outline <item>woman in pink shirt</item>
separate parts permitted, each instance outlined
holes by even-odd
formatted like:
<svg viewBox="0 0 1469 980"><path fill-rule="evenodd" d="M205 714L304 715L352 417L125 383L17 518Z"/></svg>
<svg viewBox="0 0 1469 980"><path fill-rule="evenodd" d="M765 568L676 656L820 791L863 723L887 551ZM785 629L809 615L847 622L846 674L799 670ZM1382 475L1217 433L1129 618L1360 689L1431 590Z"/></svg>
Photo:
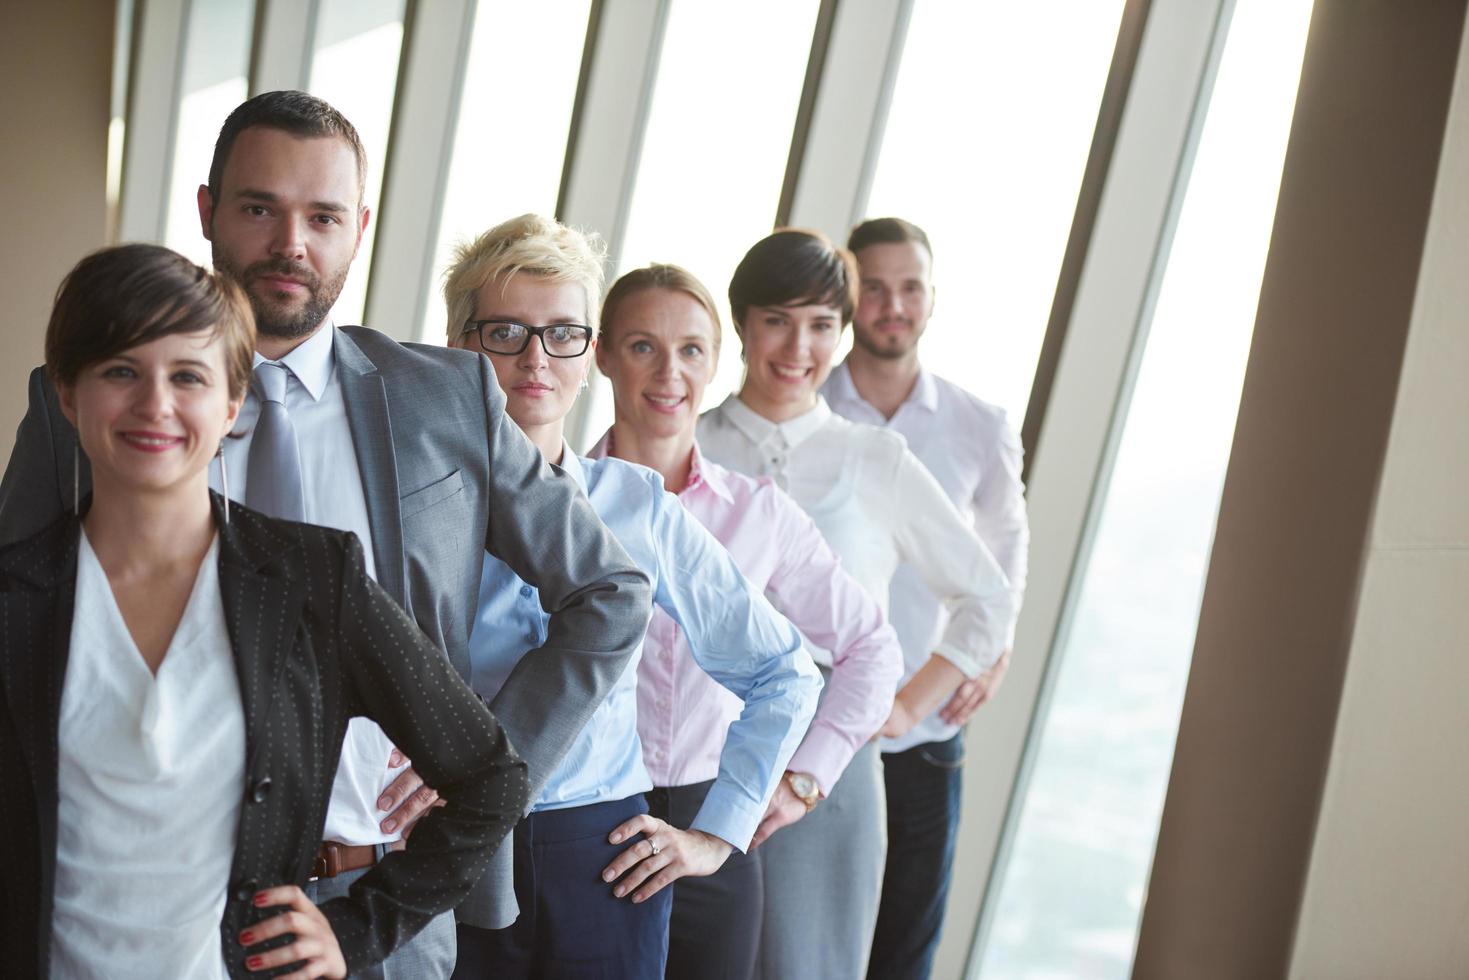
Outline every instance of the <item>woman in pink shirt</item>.
<svg viewBox="0 0 1469 980"><path fill-rule="evenodd" d="M615 424L588 455L614 455L658 470L666 486L729 551L744 574L811 642L831 652L832 667L816 718L792 760L746 855L733 855L713 877L680 880L674 896L667 976L747 978L753 974L763 912L763 887L757 846L774 832L802 818L824 798L854 755L886 721L902 669L901 650L877 603L847 574L808 515L769 479L741 476L703 458L694 437L701 397L714 372L719 350L719 317L709 292L694 276L677 266L655 265L626 274L611 287L604 302L597 364L614 386ZM718 771L725 730L740 712L740 702L698 669L673 621L655 609L639 670L639 733L655 789L650 795L653 813L679 827L696 811Z"/></svg>

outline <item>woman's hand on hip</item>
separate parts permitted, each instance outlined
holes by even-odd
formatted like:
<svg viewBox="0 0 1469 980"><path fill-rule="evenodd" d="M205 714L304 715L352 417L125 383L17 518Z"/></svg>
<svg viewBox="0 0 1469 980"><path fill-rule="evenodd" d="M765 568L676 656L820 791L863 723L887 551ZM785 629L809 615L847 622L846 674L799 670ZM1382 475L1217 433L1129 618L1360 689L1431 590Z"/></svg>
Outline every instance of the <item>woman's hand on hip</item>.
<svg viewBox="0 0 1469 980"><path fill-rule="evenodd" d="M332 978L338 980L347 976L345 961L330 923L298 886L291 885L267 889L256 894L253 901L257 907L283 908L282 913L245 928L237 938L247 951L246 966L249 971L263 971L298 963L297 970L282 976L279 980L308 980L312 978ZM293 938L288 944L265 952L253 953L248 948L283 935Z"/></svg>
<svg viewBox="0 0 1469 980"><path fill-rule="evenodd" d="M809 809L804 801L795 795L787 780L783 778L777 786L766 812L753 837L749 850L754 850L777 831L798 821L809 813Z"/></svg>
<svg viewBox="0 0 1469 980"><path fill-rule="evenodd" d="M640 833L645 836L618 856L602 873L603 881L617 882L612 892L619 898L630 896L634 903L641 903L682 876L709 876L720 868L732 850L731 844L716 836L697 830L681 830L645 813L620 824L609 836L609 843L618 844Z"/></svg>

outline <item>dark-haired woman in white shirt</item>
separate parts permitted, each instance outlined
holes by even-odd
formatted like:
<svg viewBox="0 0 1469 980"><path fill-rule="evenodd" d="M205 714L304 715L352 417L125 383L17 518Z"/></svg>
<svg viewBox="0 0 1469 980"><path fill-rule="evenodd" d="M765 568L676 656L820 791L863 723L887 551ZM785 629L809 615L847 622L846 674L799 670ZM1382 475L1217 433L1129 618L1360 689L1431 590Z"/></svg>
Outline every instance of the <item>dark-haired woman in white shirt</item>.
<svg viewBox="0 0 1469 980"><path fill-rule="evenodd" d="M697 438L709 458L740 473L770 476L808 512L847 571L886 609L890 582L901 563L912 565L951 613L949 626L929 661L898 692L883 735L898 736L932 711L966 679L993 665L1003 651L1014 600L1003 572L924 466L894 433L848 421L832 413L819 393L856 302L857 271L851 256L818 233L783 229L755 244L741 261L730 283L729 298L746 365L746 377L738 393L700 417ZM857 754L825 804L765 844L766 907L760 957L761 977L864 976L881 892L885 852L884 788L875 743Z"/></svg>
<svg viewBox="0 0 1469 980"><path fill-rule="evenodd" d="M75 428L46 434L68 446L68 512L41 531L0 548L0 768L12 818L0 856L0 940L7 975L71 977L342 977L373 965L467 893L527 801L526 770L488 711L421 632L366 574L361 546L351 534L263 517L209 492L209 466L240 411L253 358L254 322L240 289L158 245L128 245L89 255L63 281L46 334L47 376L32 382ZM343 732L353 715L375 719L450 801L420 822L406 851L380 862L347 896L315 906L301 890L312 870ZM26 475L11 468L0 496L4 509ZM84 492L83 456L90 465L91 494Z"/></svg>

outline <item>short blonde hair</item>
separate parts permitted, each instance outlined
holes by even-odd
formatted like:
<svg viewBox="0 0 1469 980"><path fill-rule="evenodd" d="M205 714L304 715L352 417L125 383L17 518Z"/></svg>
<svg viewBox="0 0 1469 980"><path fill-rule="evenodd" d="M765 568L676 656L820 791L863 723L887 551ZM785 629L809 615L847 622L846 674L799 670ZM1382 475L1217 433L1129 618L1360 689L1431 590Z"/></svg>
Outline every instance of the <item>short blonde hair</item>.
<svg viewBox="0 0 1469 980"><path fill-rule="evenodd" d="M501 223L455 249L453 260L444 275L443 294L447 311L446 333L452 341L474 315L475 293L490 282L522 271L558 282L573 282L585 291L588 325L594 328L604 277L605 244L596 233L585 233L538 214L528 213Z"/></svg>

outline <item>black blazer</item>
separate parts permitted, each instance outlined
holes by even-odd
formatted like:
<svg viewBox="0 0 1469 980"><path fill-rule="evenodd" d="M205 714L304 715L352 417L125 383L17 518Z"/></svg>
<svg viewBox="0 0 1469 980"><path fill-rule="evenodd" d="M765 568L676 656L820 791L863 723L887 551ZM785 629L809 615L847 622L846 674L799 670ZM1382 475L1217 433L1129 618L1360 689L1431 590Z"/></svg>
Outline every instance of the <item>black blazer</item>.
<svg viewBox="0 0 1469 980"><path fill-rule="evenodd" d="M219 578L246 721L246 753L241 815L221 931L230 976L249 977L237 936L244 927L276 913L255 908L249 900L259 888L306 881L321 840L327 804L348 719L359 714L376 720L447 802L420 820L405 851L390 854L351 887L350 896L323 903L351 973L373 964L464 897L488 865L491 853L529 804L526 769L486 706L460 679L445 657L365 573L361 545L352 533L275 520L231 504L229 525L222 522L221 499L212 495L220 538ZM0 941L7 976L44 976L48 973L55 871L58 793L58 718L71 636L80 523L69 514L22 541L0 548L0 783L7 795L7 839L0 849Z"/></svg>

